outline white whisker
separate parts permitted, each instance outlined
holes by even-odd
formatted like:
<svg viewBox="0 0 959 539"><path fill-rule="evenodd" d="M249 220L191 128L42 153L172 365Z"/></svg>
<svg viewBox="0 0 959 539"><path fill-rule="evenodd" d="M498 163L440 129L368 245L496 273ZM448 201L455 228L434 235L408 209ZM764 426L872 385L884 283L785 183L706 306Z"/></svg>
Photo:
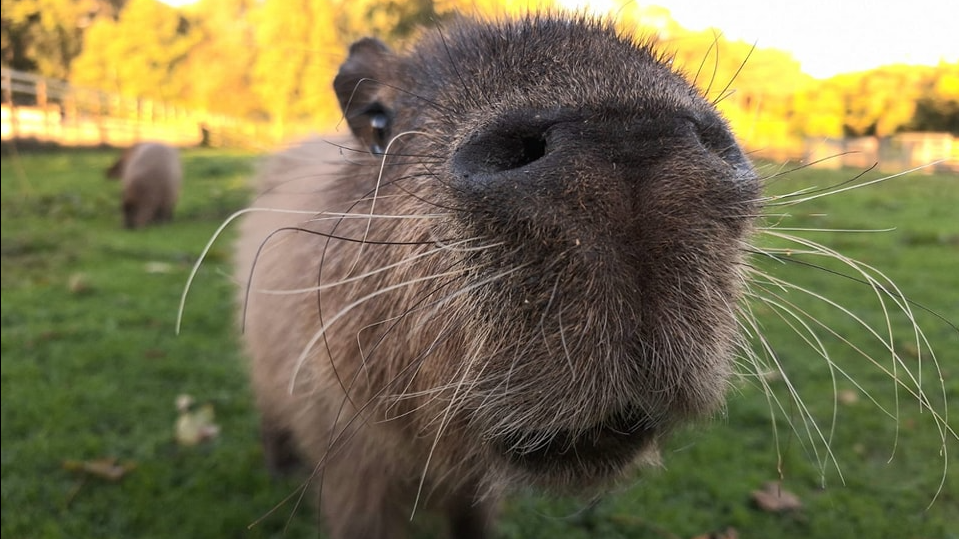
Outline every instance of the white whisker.
<svg viewBox="0 0 959 539"><path fill-rule="evenodd" d="M403 136L412 135L424 135L425 133L417 131L409 131L398 134L390 140L380 160L380 165L376 180L370 201L370 206L368 218L363 236L363 241L358 249L351 268L346 274L352 274L363 255L363 250L369 235L375 213L375 208L378 197L379 190L381 189L384 170L390 150L395 142Z"/></svg>
<svg viewBox="0 0 959 539"><path fill-rule="evenodd" d="M259 288L253 289L254 292L275 295L294 295L317 292L327 290L366 279L381 274L387 273L398 268L413 264L421 259L431 257L455 249L459 246L478 241L474 239L468 239L455 242L449 245L440 246L436 248L409 256L397 262L381 266L367 272L342 279L337 281L320 284L308 287L285 289L275 289ZM475 247L466 248L466 250L483 249L487 248L491 245L484 245ZM494 246L499 244L490 244Z"/></svg>
<svg viewBox="0 0 959 539"><path fill-rule="evenodd" d="M830 432L835 428L837 401L836 372L848 380L880 411L894 421L897 428L889 461L894 458L899 442L900 390L904 390L920 405L920 411L930 412L940 436L943 467L939 487L932 500L938 497L944 487L947 471L947 438L959 438L948 422L948 402L943 374L930 342L916 320L909 301L890 278L872 266L849 258L834 250L807 239L783 233L781 228L767 229L761 231L771 237L797 244L801 248L777 247L763 247L757 252L781 263L802 257L821 257L839 262L853 271L871 288L884 319L883 335L855 312L820 293L755 270L750 270L748 294L770 307L827 365L833 378L833 420ZM894 381L893 409L889 410L833 359L818 336L820 331L842 343ZM868 352L786 297L790 291L800 292L835 309L851 320L889 354L889 365L881 363ZM759 338L761 348L783 378L793 399L802 411L803 421L815 421L789 381L778 359L757 324L755 313L747 308L744 327L753 339ZM917 365L914 370L905 363L894 341L894 331L890 307L906 316L916 348ZM929 400L923 381L923 358L931 362L938 376L938 384L942 402L938 407ZM759 373L764 363L754 351L746 354ZM772 389L762 376L757 376L768 398L777 400ZM818 438L828 449L832 435L826 437L814 426ZM830 452L830 457L838 472L838 463Z"/></svg>
<svg viewBox="0 0 959 539"><path fill-rule="evenodd" d="M289 386L289 390L292 394L298 374L313 348L329 328L355 308L372 299L396 290L411 286L423 282L434 280L438 278L458 275L466 270L460 269L411 279L385 287L364 296L352 302L343 308L323 324L314 334L304 347L302 352L295 362L293 372Z"/></svg>

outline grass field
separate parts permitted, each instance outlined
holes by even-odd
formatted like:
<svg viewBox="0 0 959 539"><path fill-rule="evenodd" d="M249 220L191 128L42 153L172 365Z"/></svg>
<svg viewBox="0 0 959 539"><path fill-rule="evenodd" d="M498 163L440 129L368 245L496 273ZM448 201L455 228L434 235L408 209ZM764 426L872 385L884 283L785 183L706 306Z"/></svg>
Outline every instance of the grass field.
<svg viewBox="0 0 959 539"><path fill-rule="evenodd" d="M234 288L229 278L230 238L217 241L189 295L181 335L174 334L177 305L191 265L216 227L247 199L246 182L255 160L251 154L195 149L185 153L186 183L174 224L134 233L119 228L118 184L105 181L102 174L117 152L92 150L2 154L2 537L17 538L317 537L312 510L283 501L297 492L297 481L270 481L261 460L253 408L233 325ZM810 441L797 404L785 397L786 381L773 375L764 378L782 399L782 411L769 402L756 377L744 376L730 395L728 409L722 417L679 433L664 448L665 469L639 472L635 480L596 503L519 493L505 504L500 531L506 538L687 538L735 530L739 538L959 538L959 442L947 434L947 457L935 417L880 369L893 364L876 339L854 338L878 366L820 329L834 363L857 383L844 378L781 321L774 308L755 302L754 310L801 400L831 441ZM789 208L781 227L896 230L881 233L811 232L803 234L885 271L912 300L954 324L959 320L959 177L919 174ZM916 315L938 357L939 373L926 350L917 349L905 316L893 316L894 340L905 360L896 375L920 374L931 408L942 413L948 400L959 414L959 332L941 319L916 307ZM823 270L757 258L756 264L770 274L820 292L881 329L884 323L879 304L868 287ZM182 393L214 406L220 436L196 446L182 446L174 440L175 400ZM784 296L840 335L866 337L849 316L795 291ZM797 171L771 182L770 189L780 194L813 185L833 185L855 175L849 171ZM751 492L781 478L782 488L797 495L803 507L784 513L762 511L751 500ZM71 470L68 461L91 461L111 457L128 470L118 481ZM951 466L940 491L944 465Z"/></svg>

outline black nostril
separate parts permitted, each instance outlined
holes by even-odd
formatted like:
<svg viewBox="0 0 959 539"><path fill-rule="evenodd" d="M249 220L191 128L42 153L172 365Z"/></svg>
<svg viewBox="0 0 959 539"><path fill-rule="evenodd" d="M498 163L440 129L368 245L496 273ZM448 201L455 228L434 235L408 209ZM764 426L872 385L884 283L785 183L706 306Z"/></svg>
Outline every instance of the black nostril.
<svg viewBox="0 0 959 539"><path fill-rule="evenodd" d="M545 136L542 135L538 136L525 136L521 138L521 151L516 160L511 164L510 169L519 168L536 161L546 155L547 145Z"/></svg>
<svg viewBox="0 0 959 539"><path fill-rule="evenodd" d="M535 162L548 154L548 143L545 131L537 127L530 127L526 129L500 130L484 133L475 137L456 150L453 157L454 170L464 178L474 174L493 174L518 169Z"/></svg>

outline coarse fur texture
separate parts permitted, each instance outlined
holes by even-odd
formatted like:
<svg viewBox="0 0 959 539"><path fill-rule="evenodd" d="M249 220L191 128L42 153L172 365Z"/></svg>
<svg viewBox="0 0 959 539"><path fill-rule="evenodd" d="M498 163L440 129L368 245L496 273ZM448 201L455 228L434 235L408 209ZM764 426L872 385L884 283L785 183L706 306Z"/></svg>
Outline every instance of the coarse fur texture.
<svg viewBox="0 0 959 539"><path fill-rule="evenodd" d="M166 144L155 142L145 142L136 144L125 150L119 159L107 170L106 177L120 180L122 188L121 201L121 210L125 227L131 229L141 228L148 225L171 221L178 198L183 174L178 150Z"/></svg>
<svg viewBox="0 0 959 539"><path fill-rule="evenodd" d="M245 215L237 257L243 323L268 464L276 472L304 462L317 488L323 523L333 539L404 537L429 508L446 516L446 533L454 538L488 537L500 495L523 485L576 494L607 488L638 464L657 462L657 443L676 427L719 409L739 353L760 368L761 352L748 352L740 334L759 331L742 302L752 272L744 259L764 205L759 178L715 108L650 45L619 34L606 22L571 16L534 16L494 23L460 19L427 32L407 53L395 53L374 38L356 42L333 84L353 138L309 141L276 157L261 172L265 189Z"/></svg>

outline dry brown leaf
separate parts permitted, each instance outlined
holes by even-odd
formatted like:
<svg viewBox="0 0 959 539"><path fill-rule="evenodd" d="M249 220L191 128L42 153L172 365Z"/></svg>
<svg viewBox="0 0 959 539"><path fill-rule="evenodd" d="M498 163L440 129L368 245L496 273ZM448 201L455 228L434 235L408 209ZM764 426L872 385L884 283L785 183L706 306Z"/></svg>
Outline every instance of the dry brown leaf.
<svg viewBox="0 0 959 539"><path fill-rule="evenodd" d="M737 530L735 528L729 527L724 531L718 532L714 532L696 536L691 539L737 539L739 538Z"/></svg>
<svg viewBox="0 0 959 539"><path fill-rule="evenodd" d="M858 391L851 389L846 389L838 391L837 397L838 401L843 404L850 405L857 403L859 400L859 395Z"/></svg>
<svg viewBox="0 0 959 539"><path fill-rule="evenodd" d="M219 426L214 423L215 412L212 404L206 404L193 411L193 399L188 395L181 395L177 397L176 403L179 413L175 426L175 439L182 446L193 446L205 441L216 437L219 433Z"/></svg>
<svg viewBox="0 0 959 539"><path fill-rule="evenodd" d="M164 262L148 262L145 266L146 273L155 274L164 274L171 273L173 267L171 264Z"/></svg>
<svg viewBox="0 0 959 539"><path fill-rule="evenodd" d="M762 490L753 491L751 494L754 501L761 510L768 512L786 512L802 509L802 503L796 495L788 491L784 490L778 482L767 482Z"/></svg>
<svg viewBox="0 0 959 539"><path fill-rule="evenodd" d="M68 283L68 288L71 293L76 294L82 294L90 291L91 289L87 276L81 273L74 273L69 276Z"/></svg>
<svg viewBox="0 0 959 539"><path fill-rule="evenodd" d="M63 468L70 471L114 482L121 480L125 475L136 468L136 464L129 462L121 463L115 458L110 457L106 458L85 461L69 460L63 462Z"/></svg>

